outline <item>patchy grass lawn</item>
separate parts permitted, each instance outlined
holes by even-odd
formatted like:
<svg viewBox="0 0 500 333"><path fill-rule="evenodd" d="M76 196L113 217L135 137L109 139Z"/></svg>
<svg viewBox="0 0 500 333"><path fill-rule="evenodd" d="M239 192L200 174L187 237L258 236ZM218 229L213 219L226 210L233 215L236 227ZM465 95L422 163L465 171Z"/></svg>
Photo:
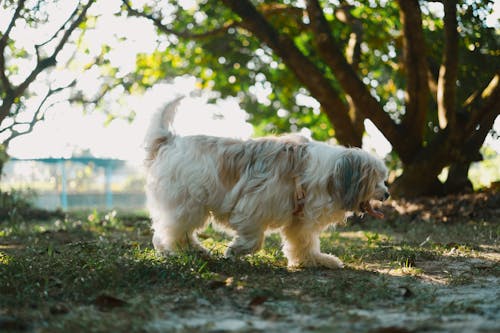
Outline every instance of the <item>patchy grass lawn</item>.
<svg viewBox="0 0 500 333"><path fill-rule="evenodd" d="M76 214L42 221L12 216L8 220L0 221L0 331L39 332L300 332L496 332L500 330L499 269L500 256L498 242L500 227L498 216L485 219L439 222L416 215L390 214L384 222L353 218L346 226L325 232L322 236L322 248L339 256L348 266L341 270L314 269L288 270L280 249L279 237L275 234L267 238L265 248L257 254L237 261L223 259L220 255L229 239L209 228L200 236L204 244L215 252L213 258L204 258L194 253L165 258L156 256L152 248L148 217L140 214L124 216L93 212Z"/></svg>

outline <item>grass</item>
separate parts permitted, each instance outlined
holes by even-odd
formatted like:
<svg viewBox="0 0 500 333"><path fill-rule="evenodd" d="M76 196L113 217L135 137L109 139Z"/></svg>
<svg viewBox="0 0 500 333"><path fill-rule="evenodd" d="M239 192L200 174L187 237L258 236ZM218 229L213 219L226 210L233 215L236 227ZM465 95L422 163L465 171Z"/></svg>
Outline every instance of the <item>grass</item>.
<svg viewBox="0 0 500 333"><path fill-rule="evenodd" d="M298 315L317 318L304 326L304 330L354 329L361 322L360 331L377 328L379 324L357 317L359 311L374 311L381 308L391 311L424 311L440 289L473 285L478 275L497 279L500 275L494 259L486 260L482 253L498 251L499 228L497 223L486 221L455 224L441 224L392 220L383 222L353 220L348 226L326 231L321 238L322 248L339 256L348 266L342 270L310 269L288 270L280 248L279 235L272 235L266 239L265 248L255 255L238 260L223 259L220 254L229 240L209 227L201 236L204 245L214 250L214 257L208 258L189 252L165 258L157 256L151 246L151 233L147 216L143 214L121 216L115 212L93 212L74 213L62 219L36 220L32 221L19 218L0 222L0 331L24 331L55 332L166 331L165 327L181 332L210 330L224 324L214 319L217 309L225 309L221 315L245 318L249 322L265 321L269 325L285 325ZM190 318L204 308L211 319L195 329L184 318ZM461 303L454 311L442 306L431 313L465 313L476 306ZM469 267L469 260L482 259L476 266ZM330 321L338 313L344 314L337 322ZM429 277L441 281L437 284L429 283ZM439 266L436 273L429 266Z"/></svg>

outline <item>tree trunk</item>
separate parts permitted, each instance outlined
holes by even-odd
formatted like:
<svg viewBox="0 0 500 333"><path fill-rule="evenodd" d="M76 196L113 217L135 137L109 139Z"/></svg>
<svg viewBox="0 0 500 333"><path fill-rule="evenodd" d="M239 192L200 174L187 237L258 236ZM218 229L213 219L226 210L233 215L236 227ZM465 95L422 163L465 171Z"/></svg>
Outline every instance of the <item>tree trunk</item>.
<svg viewBox="0 0 500 333"><path fill-rule="evenodd" d="M395 180L391 187L391 195L396 198L414 198L422 196L440 196L448 194L465 193L472 191L473 187L471 182L468 178L468 174L470 162L457 162L450 166L447 181L443 184L437 177L440 172L440 166L418 164L405 166L403 174Z"/></svg>
<svg viewBox="0 0 500 333"><path fill-rule="evenodd" d="M3 176L3 168L6 162L8 161L9 157L6 151L7 151L7 149L6 145L2 144L0 144L0 183Z"/></svg>
<svg viewBox="0 0 500 333"><path fill-rule="evenodd" d="M318 100L322 107L322 111L325 113L335 129L336 137L341 143L347 146L360 146L362 134L358 133L355 128L349 115L349 109L340 96L340 92L335 89L330 80L326 78L322 70L318 67L299 50L292 39L276 30L255 7L250 1L230 0L223 0L224 3L243 19L242 26L253 34L280 56L297 78L310 92L312 96Z"/></svg>
<svg viewBox="0 0 500 333"><path fill-rule="evenodd" d="M373 95L371 87L363 82L359 73L361 40L363 25L354 16L350 17L349 7L340 7L336 11L337 18L352 28L346 56L345 45L332 34L331 17L322 6L323 0L305 0L305 13L309 22L303 24L305 34L311 34L311 52L303 52L296 42L295 35L278 28L278 24L265 15L265 6L256 5L262 3L249 0L222 0L223 4L239 17L238 21L229 20L229 26L237 25L238 30L244 30L272 50L318 102L332 124L338 141L346 146L360 146L364 119L370 119L392 145L404 167L404 172L395 182L391 192L398 197L414 197L422 195L441 195L447 190L470 186L465 180L471 152L478 152L500 109L500 75L495 72L489 86L479 89L463 103L462 96L457 96L457 89L459 36L456 1L442 0L445 9L443 58L437 82L433 82L436 75L432 74L428 63L430 56L426 38L420 0L398 0L401 26L402 49L397 48L399 52L397 70L404 77L401 88L405 90L405 109L396 121L384 108L383 101ZM176 34L180 38L190 38L183 33L176 33L149 14L141 14L129 7L129 12L149 19L164 32ZM452 165L449 179L446 186L437 179L444 166ZM335 81L326 75L325 66L334 75ZM431 120L438 117L440 126L436 128ZM434 89L429 89L429 76ZM436 106L430 99L435 94ZM299 7L289 6L296 11Z"/></svg>
<svg viewBox="0 0 500 333"><path fill-rule="evenodd" d="M390 189L391 195L396 198L413 198L421 196L438 196L444 193L443 184L439 181L438 176L446 165L450 165L453 161L452 144L446 132L441 132L425 147L415 154L411 160L403 161L403 174L395 180Z"/></svg>
<svg viewBox="0 0 500 333"><path fill-rule="evenodd" d="M399 0L398 2L400 9L400 18L403 29L402 39L403 45L403 66L406 78L405 113L401 122L400 127L405 134L404 138L405 146L402 150L395 147L401 159L404 163L411 161L421 148L425 132L426 119L429 109L429 101L431 96L428 84L428 75L427 50L425 38L422 23L422 14L418 0Z"/></svg>
<svg viewBox="0 0 500 333"><path fill-rule="evenodd" d="M396 179L390 188L391 196L395 198L405 198L409 199L424 196L438 196L444 194L444 189L443 184L439 181L438 176L442 169L442 167L436 165L423 163L415 163L417 164L405 165L403 174Z"/></svg>
<svg viewBox="0 0 500 333"><path fill-rule="evenodd" d="M5 162L6 161L0 160L0 183L1 183L3 176L3 169Z"/></svg>
<svg viewBox="0 0 500 333"><path fill-rule="evenodd" d="M473 187L471 182L468 177L468 173L470 165L470 162L459 162L451 165L450 167L447 179L444 185L444 190L446 194L461 193L468 192L472 191Z"/></svg>

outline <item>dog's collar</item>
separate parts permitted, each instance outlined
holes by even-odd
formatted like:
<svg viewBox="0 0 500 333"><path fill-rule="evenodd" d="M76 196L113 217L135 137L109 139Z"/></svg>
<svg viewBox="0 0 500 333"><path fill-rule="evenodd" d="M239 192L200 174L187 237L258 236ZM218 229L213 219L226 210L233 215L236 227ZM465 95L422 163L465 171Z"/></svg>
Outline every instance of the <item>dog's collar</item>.
<svg viewBox="0 0 500 333"><path fill-rule="evenodd" d="M305 192L303 189L302 185L298 176L294 177L295 188L294 199L294 206L293 215L296 216L300 215L303 211L305 202Z"/></svg>

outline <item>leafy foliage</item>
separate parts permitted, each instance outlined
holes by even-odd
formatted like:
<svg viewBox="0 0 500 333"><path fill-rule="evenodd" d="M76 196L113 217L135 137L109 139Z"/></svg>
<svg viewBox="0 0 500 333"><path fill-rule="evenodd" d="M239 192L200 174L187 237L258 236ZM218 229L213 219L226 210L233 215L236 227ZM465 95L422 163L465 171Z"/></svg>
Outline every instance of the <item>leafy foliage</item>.
<svg viewBox="0 0 500 333"><path fill-rule="evenodd" d="M1 18L7 20L0 31L0 97L2 101L0 105L0 140L3 146L7 147L12 139L31 132L36 123L44 119L46 111L61 101L59 95L75 85L76 79L63 78L59 80L50 75L60 58L67 58L62 49L75 40L70 39L74 31L84 32L79 27L84 29L88 10L95 0L79 1L72 6L63 6L61 12L62 1L57 0L49 1L20 1L7 1L1 4L3 10ZM23 33L33 35L28 38L19 38Z"/></svg>
<svg viewBox="0 0 500 333"><path fill-rule="evenodd" d="M11 215L16 213L16 211L20 211L32 208L32 202L35 196L35 193L29 190L22 191L16 190L11 190L9 191L4 191L0 192L0 206L2 211L8 211Z"/></svg>
<svg viewBox="0 0 500 333"><path fill-rule="evenodd" d="M177 76L188 75L197 77L199 88L214 91L214 99L235 96L248 113L258 135L294 131L310 131L315 139L326 140L334 136L344 145L361 145L364 119L370 119L393 145L394 153L402 162L404 173L398 178L402 194L409 189L408 195L441 194L445 189L436 176L448 165L460 165L461 177L467 178L467 165L480 158L479 149L493 123L499 109L498 57L500 50L496 27L486 26L485 19L492 10L494 1L469 0L460 2L361 0L328 1L324 0L293 1L236 0L170 1L148 0L139 2L122 0L122 8L113 13L118 17L132 16L155 27L158 33L155 50L139 54L131 72L113 61L116 44L86 45L83 36L96 27L98 19L86 13L95 0L81 0L68 20L52 37L30 49L23 48L9 34L9 28L2 32L0 52L6 61L0 61L0 94L4 102L0 107L0 133L10 133L4 144L14 137L29 132L43 116L51 96L75 85L76 80L64 86L50 88L30 121L20 123L16 116L26 111L26 102L31 93L28 88L39 74L56 65L58 52L71 40L76 50L93 58L84 66L87 71L99 74L102 84L90 97L83 89L69 99L73 102L81 102L90 110L108 94L111 101L121 103L124 93L135 93ZM1 5L12 13L11 27L20 20L30 27L38 27L50 21L50 8L59 1L7 1ZM102 105L110 120L116 117L134 118L135 113L123 105L120 111L110 111L109 105ZM20 75L23 62L36 63L33 72L20 84L8 80ZM125 42L129 38L116 32L116 39ZM448 128L442 121L443 112L450 119ZM458 52L448 51L456 39ZM44 46L57 44L54 54ZM447 58L458 59L458 63L445 64ZM451 13L455 20L447 21L445 12ZM79 33L78 37L70 39L73 30ZM455 39L448 36L450 32L459 36ZM444 95L446 108L439 100Z"/></svg>
<svg viewBox="0 0 500 333"><path fill-rule="evenodd" d="M396 180L392 189L394 195L410 197L448 193L470 188L467 171L470 163L481 159L480 148L499 113L500 103L499 65L496 59L500 49L495 27L487 26L485 18L491 13L493 1L474 0L457 3L452 1L434 2L369 0L355 1L267 1L233 0L208 1L186 3L149 1L140 5L123 0L124 8L129 15L145 18L156 27L163 41L153 53L139 56L132 81L143 87L149 87L166 78L178 75L192 75L198 77L199 87L216 91L218 97L237 96L242 107L249 113L258 135L272 133L310 131L314 139L325 140L334 136L343 145L361 145L365 119L370 119L393 145L392 158L399 158L404 172ZM444 183L437 177L447 165L452 171Z"/></svg>
<svg viewBox="0 0 500 333"><path fill-rule="evenodd" d="M318 109L314 110L309 106L297 104L296 96L299 94L308 96L307 92L293 74L273 52L252 35L241 31L238 27L227 29L227 33L216 33L205 38L186 38L170 35L166 36L167 42L153 53L140 55L137 60L137 69L132 80L147 88L166 78L182 75L194 75L199 79L199 88L215 90L221 99L230 96L237 96L242 106L251 116L250 121L254 124L257 134L276 133L292 130L296 131L305 127L313 129L316 138L324 140L333 135L331 125L325 117L319 115ZM214 6L212 2L208 1L200 4L195 13L191 10L184 10L180 4L170 3L169 7L174 8L171 14L176 17L175 21L166 25L169 29L176 31L188 31L192 36L215 29L234 20L234 14L223 6ZM290 34L296 33L296 43L306 51L309 50L310 36L300 31L296 18L278 15L272 19L275 24ZM143 11L149 15L151 8L163 8L152 5L144 6ZM193 24L193 16L197 23Z"/></svg>
<svg viewBox="0 0 500 333"><path fill-rule="evenodd" d="M200 87L220 92L220 97L238 96L243 108L251 114L251 122L256 126L258 134L295 131L305 127L312 129L315 138L323 140L332 136L334 132L327 118L319 114L318 109L309 103L302 105L298 96L310 94L276 54L253 35L240 26L235 26L223 31L216 30L238 21L234 14L224 6L216 4L212 1L200 1L188 9L174 1L164 4L152 0L143 6L144 13L158 18L164 15L162 22L171 33L164 37L167 41L152 54L143 54L138 59L134 81L147 88L159 81L178 75L193 75L198 78ZM401 62L402 53L401 26L397 1L371 1L322 2L324 12L334 37L343 47L346 53L352 30L350 26L335 17L342 6L348 5L350 13L362 26L362 49L358 72L363 81L391 117L398 123L405 112L404 92L406 83L405 69ZM492 1L469 1L459 6L460 62L457 103L462 103L472 94L484 87L498 69L498 64L494 60L499 51L498 39L494 28L485 25L484 18L492 9ZM279 33L290 37L301 51L322 70L333 86L340 89L335 77L317 53L313 41L314 37L301 1L255 1L254 4ZM443 33L442 6L422 2L423 26L428 48L429 64L435 80L437 79L443 51ZM427 132L427 140L432 140L437 126L436 99L429 108Z"/></svg>

